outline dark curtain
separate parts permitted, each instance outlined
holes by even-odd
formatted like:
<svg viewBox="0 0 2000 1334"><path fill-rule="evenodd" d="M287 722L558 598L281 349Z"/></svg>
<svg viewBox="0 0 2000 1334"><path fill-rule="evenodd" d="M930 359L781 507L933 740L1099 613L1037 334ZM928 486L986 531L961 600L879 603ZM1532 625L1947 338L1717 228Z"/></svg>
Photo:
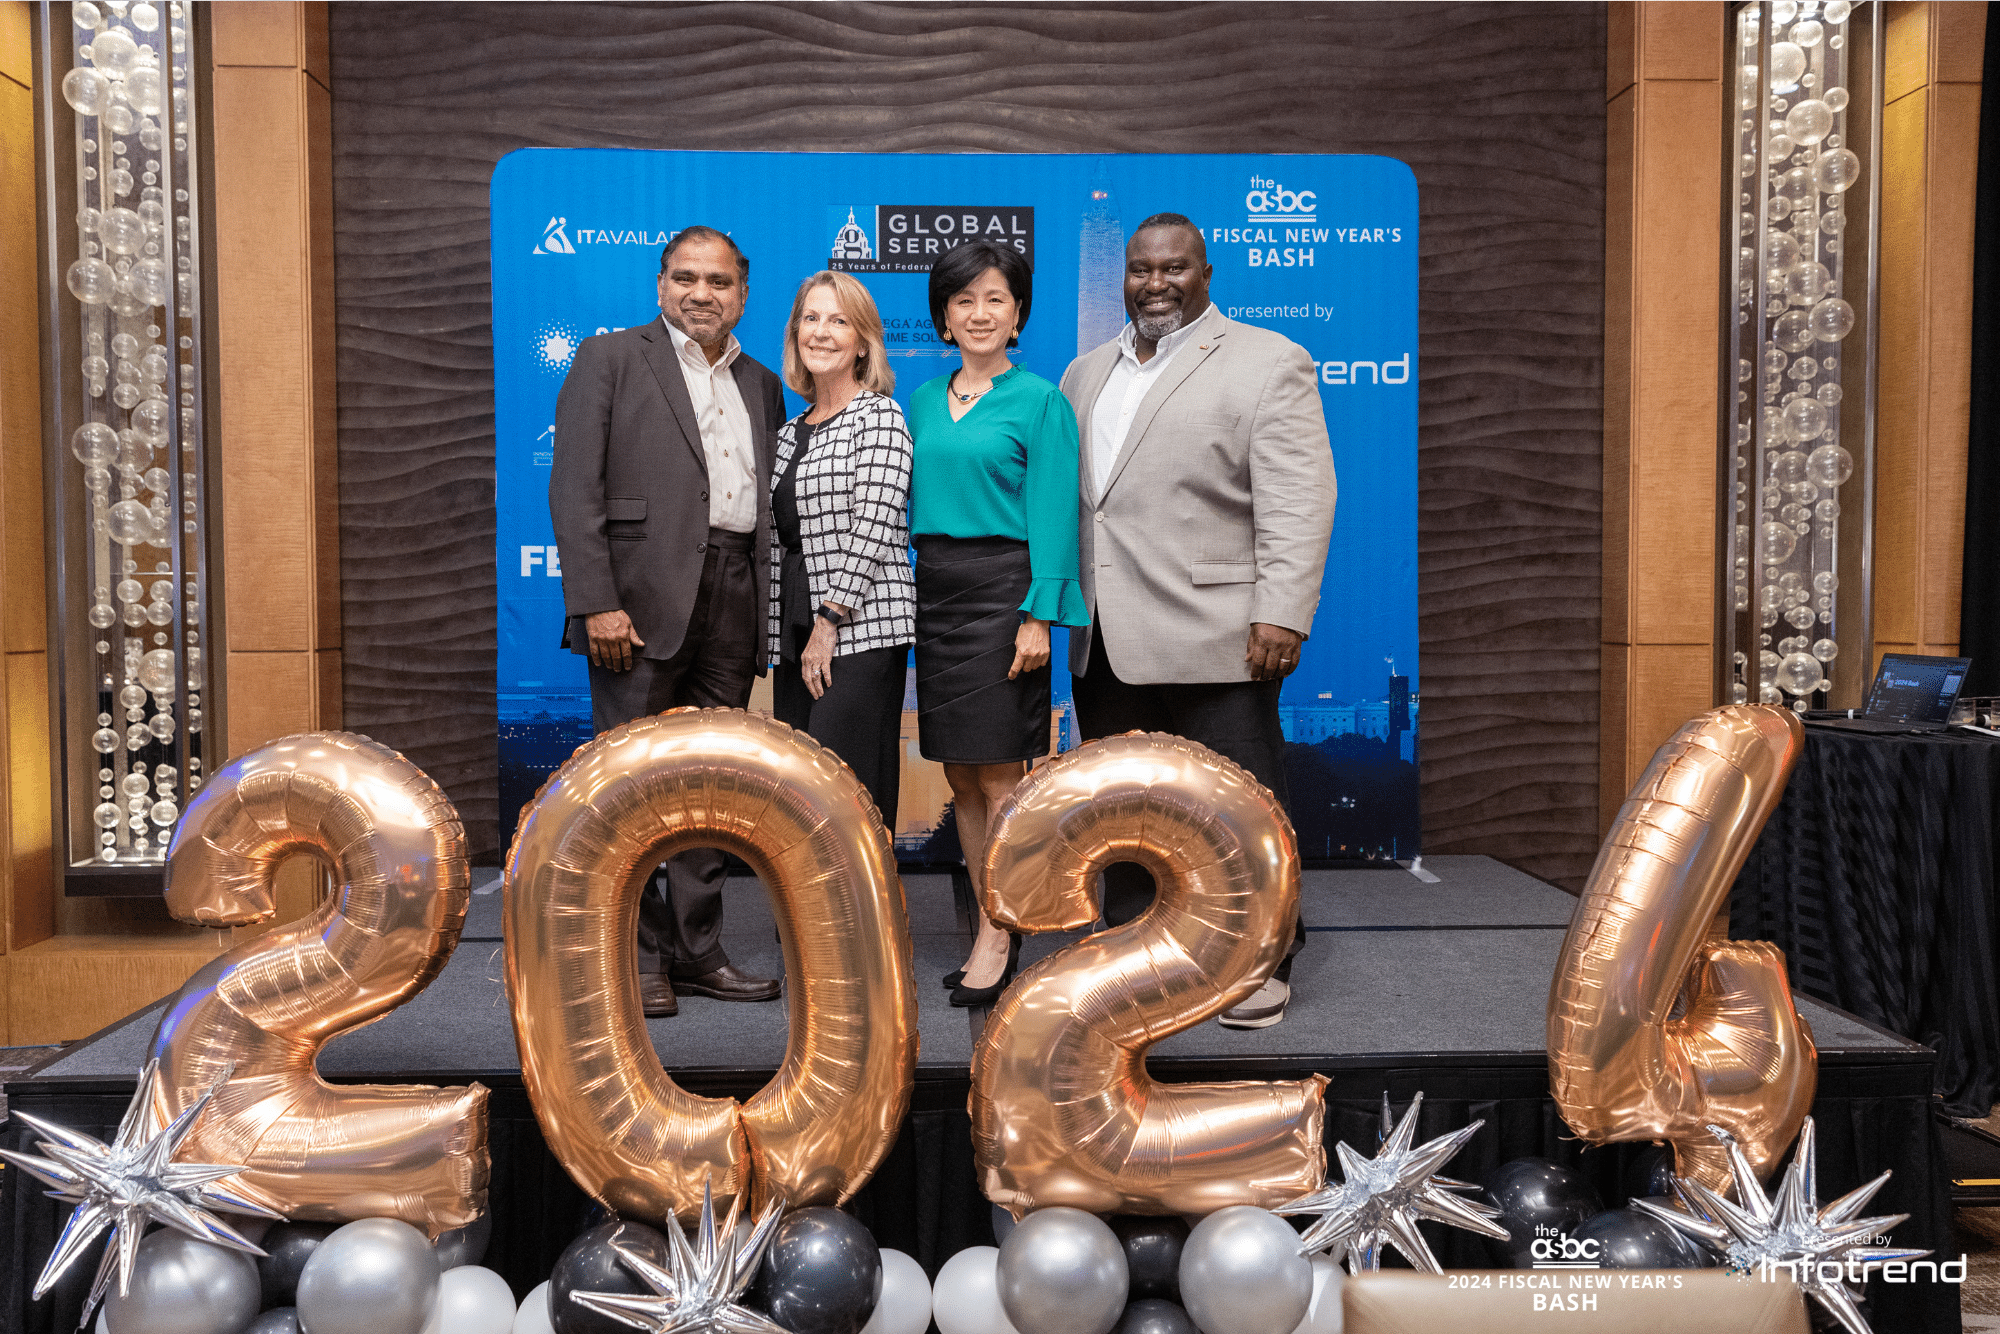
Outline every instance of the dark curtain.
<svg viewBox="0 0 2000 1334"><path fill-rule="evenodd" d="M1989 4L1986 30L1978 163L1971 343L1970 405L1960 642L1960 653L1973 659L1964 691L1980 695L2000 694L2000 366L2000 216L2000 94L2000 28L1994 6Z"/></svg>

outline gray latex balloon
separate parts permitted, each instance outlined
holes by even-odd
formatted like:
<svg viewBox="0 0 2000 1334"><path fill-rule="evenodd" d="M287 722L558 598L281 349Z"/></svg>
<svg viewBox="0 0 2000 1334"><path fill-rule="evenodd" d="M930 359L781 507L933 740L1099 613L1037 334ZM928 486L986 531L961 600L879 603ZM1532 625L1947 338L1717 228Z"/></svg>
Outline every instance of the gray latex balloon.
<svg viewBox="0 0 2000 1334"><path fill-rule="evenodd" d="M437 1298L442 1268L428 1238L406 1223L389 1219L371 1219L347 1224L333 1233L313 1252L298 1280L296 1305L302 1327L312 1334L421 1334Z"/></svg>
<svg viewBox="0 0 2000 1334"><path fill-rule="evenodd" d="M1179 1283L1186 1312L1206 1334L1291 1334L1309 1310L1313 1287L1311 1263L1297 1253L1299 1236L1285 1220L1252 1205L1227 1206L1203 1219L1191 1232L1183 1248Z"/></svg>
<svg viewBox="0 0 2000 1334"><path fill-rule="evenodd" d="M1196 1326L1182 1307L1170 1300L1150 1298L1134 1302L1127 1306L1112 1334L1200 1334ZM1293 1334L1290 1330L1282 1334Z"/></svg>
<svg viewBox="0 0 2000 1334"><path fill-rule="evenodd" d="M1012 1213L998 1205L991 1205L991 1220L996 1244L1002 1244L1017 1225Z"/></svg>
<svg viewBox="0 0 2000 1334"><path fill-rule="evenodd" d="M491 1237L492 1217L489 1211L482 1213L469 1224L441 1234L434 1245L441 1269L448 1270L464 1266L480 1264L484 1257Z"/></svg>
<svg viewBox="0 0 2000 1334"><path fill-rule="evenodd" d="M256 1265L249 1255L193 1239L173 1230L159 1230L143 1238L128 1293L121 1297L114 1282L105 1298L105 1325L111 1334L239 1334L258 1313L260 1288Z"/></svg>
<svg viewBox="0 0 2000 1334"><path fill-rule="evenodd" d="M295 1307L280 1307L264 1312L242 1334L302 1334Z"/></svg>
<svg viewBox="0 0 2000 1334"><path fill-rule="evenodd" d="M1107 1334L1118 1323L1127 1303L1129 1276L1123 1245L1110 1227L1095 1215L1069 1207L1051 1207L1028 1213L1001 1243L996 1268L997 1292L1008 1319L1017 1329L1042 1334Z"/></svg>

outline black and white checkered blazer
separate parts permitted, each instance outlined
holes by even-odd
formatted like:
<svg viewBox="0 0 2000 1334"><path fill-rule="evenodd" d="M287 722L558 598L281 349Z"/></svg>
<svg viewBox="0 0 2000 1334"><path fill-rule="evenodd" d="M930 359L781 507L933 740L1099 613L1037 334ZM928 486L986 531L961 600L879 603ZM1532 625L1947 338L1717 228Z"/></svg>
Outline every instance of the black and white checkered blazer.
<svg viewBox="0 0 2000 1334"><path fill-rule="evenodd" d="M814 427L794 486L812 606L830 602L852 609L854 619L840 630L834 656L914 643L915 587L910 565L907 505L913 447L901 408L893 399L865 390L834 416ZM770 662L780 661L782 619L779 584L783 553L773 526L766 646ZM779 429L773 489L794 464L799 417Z"/></svg>

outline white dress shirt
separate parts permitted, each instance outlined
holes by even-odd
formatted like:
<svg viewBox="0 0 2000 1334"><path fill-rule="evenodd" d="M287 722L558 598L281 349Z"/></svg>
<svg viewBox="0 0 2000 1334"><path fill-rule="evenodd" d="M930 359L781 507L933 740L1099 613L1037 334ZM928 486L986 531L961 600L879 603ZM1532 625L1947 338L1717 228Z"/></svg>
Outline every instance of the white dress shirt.
<svg viewBox="0 0 2000 1334"><path fill-rule="evenodd" d="M662 317L662 322L673 341L696 416L709 479L709 527L735 532L750 532L756 529L757 504L754 450L748 413L730 368L742 349L732 333L723 354L712 366L698 343Z"/></svg>
<svg viewBox="0 0 2000 1334"><path fill-rule="evenodd" d="M1120 355L1093 407L1091 419L1092 469L1097 495L1102 496L1140 405L1178 351L1198 336L1216 309L1211 301L1197 318L1158 340L1154 355L1142 365L1136 354L1136 327L1128 321L1118 338Z"/></svg>

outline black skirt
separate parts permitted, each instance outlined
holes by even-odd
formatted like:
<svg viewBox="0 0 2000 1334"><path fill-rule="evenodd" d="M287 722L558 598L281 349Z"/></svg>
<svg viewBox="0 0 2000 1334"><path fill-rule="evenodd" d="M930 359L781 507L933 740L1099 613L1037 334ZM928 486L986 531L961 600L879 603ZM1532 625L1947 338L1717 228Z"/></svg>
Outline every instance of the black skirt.
<svg viewBox="0 0 2000 1334"><path fill-rule="evenodd" d="M1027 543L1007 538L957 538L923 534L915 537L917 603L915 656L921 754L932 761L961 764L994 764L1026 761L1049 753L1052 670L1048 665L1008 681L1021 615L1019 609L1029 594L1032 577Z"/></svg>

